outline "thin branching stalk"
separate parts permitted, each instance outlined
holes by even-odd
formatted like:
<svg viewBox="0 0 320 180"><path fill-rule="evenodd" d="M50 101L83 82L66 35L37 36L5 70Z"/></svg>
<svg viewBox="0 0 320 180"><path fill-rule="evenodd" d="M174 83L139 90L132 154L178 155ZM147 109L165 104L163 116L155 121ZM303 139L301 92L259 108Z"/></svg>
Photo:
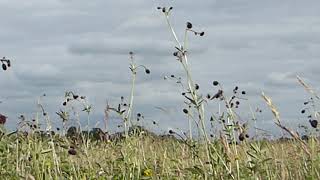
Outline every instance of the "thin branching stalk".
<svg viewBox="0 0 320 180"><path fill-rule="evenodd" d="M134 95L135 86L136 76L137 72L136 71L137 67L136 66L133 58L133 54L131 52L130 54L130 58L131 62L130 67L132 73L131 88L130 94L129 107L125 118L124 121L125 136L127 137L128 135L128 122L132 127L132 122L131 118L133 109Z"/></svg>
<svg viewBox="0 0 320 180"><path fill-rule="evenodd" d="M180 60L181 63L187 76L187 81L188 87L190 91L191 96L195 104L196 109L199 116L199 120L201 127L199 129L204 137L205 140L206 152L208 160L211 161L211 149L216 153L230 174L230 176L234 179L233 175L231 173L231 168L228 167L222 158L218 153L216 149L211 143L206 131L205 122L204 123L205 118L204 105L202 101L199 101L199 97L195 91L194 84L192 79L190 67L189 68L188 61L187 52L181 44L170 22L169 17L169 12L166 12L165 15L166 21L169 28L178 46L182 52L183 55ZM210 172L213 172L214 167L212 162L210 168ZM185 34L185 46L187 43L187 34ZM239 173L239 168L238 170L238 175Z"/></svg>

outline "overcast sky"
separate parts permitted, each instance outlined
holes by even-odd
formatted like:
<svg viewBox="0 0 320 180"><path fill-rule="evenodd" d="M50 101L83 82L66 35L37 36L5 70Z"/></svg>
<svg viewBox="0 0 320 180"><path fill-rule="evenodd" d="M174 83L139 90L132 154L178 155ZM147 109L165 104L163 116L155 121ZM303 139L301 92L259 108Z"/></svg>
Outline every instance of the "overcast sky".
<svg viewBox="0 0 320 180"><path fill-rule="evenodd" d="M249 100L238 111L244 121L250 117L249 104L254 108L258 107L264 111L258 115L258 126L275 132L270 111L266 107L260 95L262 91L271 96L278 107L284 122L294 127L299 123L308 125L308 121L299 111L304 107L303 103L309 96L297 82L295 76L300 75L317 90L319 88L320 72L320 18L320 1L314 0L303 1L299 0L201 0L197 1L187 0L116 0L30 0L26 1L14 0L0 0L1 17L0 38L0 55L12 59L12 68L5 72L0 70L0 101L0 113L9 117L7 126L11 129L15 127L19 116L23 114L29 118L33 117L37 109L36 101L44 92L47 96L42 99L43 106L49 113L51 119L57 126L62 123L55 113L62 107L65 91L72 91L88 97L89 104L93 104L92 127L98 122L102 125L106 100L115 105L119 102L121 96L129 97L130 89L130 78L128 52L134 51L137 64L142 64L150 68L151 74L147 75L140 70L139 74L136 88L135 111L143 113L147 121L156 120L160 127L149 127L165 131L169 128L186 128L187 120L181 111L184 106L180 88L172 81L163 80L164 75L184 76L183 69L172 55L175 45L166 25L163 14L156 9L157 6L174 6L171 19L179 37L182 39L186 21L192 22L195 30L205 31L205 37L190 36L190 64L195 81L200 85L202 94L213 93L217 90L212 85L212 80L219 80L230 96L234 86L247 91ZM110 119L113 127L121 122ZM161 107L169 111L165 113L154 107ZM216 112L217 108L209 108L210 112Z"/></svg>

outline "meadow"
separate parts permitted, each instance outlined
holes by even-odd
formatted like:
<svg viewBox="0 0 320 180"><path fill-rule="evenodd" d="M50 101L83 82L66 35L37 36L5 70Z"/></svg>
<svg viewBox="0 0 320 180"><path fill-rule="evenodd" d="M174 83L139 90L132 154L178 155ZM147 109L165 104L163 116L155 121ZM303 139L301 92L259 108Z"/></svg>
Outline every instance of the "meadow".
<svg viewBox="0 0 320 180"><path fill-rule="evenodd" d="M254 121L242 122L236 112L241 106L242 101L246 99L247 92L236 86L232 90L232 96L227 96L221 82L217 80L211 82L217 93L203 94L199 85L194 82L188 60L188 38L205 38L206 34L202 31L197 31L191 22L186 22L184 38L180 41L169 18L174 8L170 7L157 7L167 23L170 34L176 44L172 55L181 66L185 74L183 78L172 75L166 78L174 80L184 91L176 93L185 97L185 102L182 106L181 111L189 122L189 128L183 132L170 130L165 134L160 135L149 131L147 127L138 126L134 122L143 119L143 115L134 111L134 99L136 91L135 84L138 75L147 75L153 72L150 68L136 63L134 52L128 52L132 82L129 86L131 90L128 98L120 97L120 102L115 104L107 104L105 112L106 120L112 114L122 120L121 126L123 131L113 134L96 128L89 131L89 124L92 106L86 101L86 97L71 91L66 92L62 104L64 108L54 114L62 120L63 126L56 129L51 128L51 119L42 105L41 98L38 99L38 115L32 119L21 116L15 132L8 131L5 127L7 116L0 114L1 131L0 136L0 175L1 179L118 179L320 179L320 161L318 133L318 123L319 113L316 106L320 98L310 85L305 82L301 77L297 76L297 84L304 88L310 96L309 101L303 102L306 108L300 111L309 119L309 127L300 127L306 130L305 134L299 134L282 122L277 106L273 103L272 98L262 92L259 98L266 103L274 118L274 125L282 131L284 137L274 140L251 137L248 132ZM77 127L69 127L67 123L70 119L71 114L81 114L86 114L87 125L81 124L79 118ZM219 103L222 107L217 113L208 113L207 103ZM1 59L3 74L9 68L13 68L9 59ZM82 111L74 113L72 108L75 104L82 107ZM42 129L40 125L40 120L44 120L48 128ZM220 127L213 134L208 130L213 127ZM255 119L254 112L251 118Z"/></svg>

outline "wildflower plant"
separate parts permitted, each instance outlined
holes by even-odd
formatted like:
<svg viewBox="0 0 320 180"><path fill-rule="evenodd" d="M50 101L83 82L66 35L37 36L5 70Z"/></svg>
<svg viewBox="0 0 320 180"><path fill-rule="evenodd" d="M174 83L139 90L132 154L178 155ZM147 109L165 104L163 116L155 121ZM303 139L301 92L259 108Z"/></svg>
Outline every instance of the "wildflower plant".
<svg viewBox="0 0 320 180"><path fill-rule="evenodd" d="M208 140L207 133L206 135L205 128L205 124L204 120L205 116L204 107L203 101L204 102L203 98L197 92L197 87L198 87L194 82L191 75L191 72L188 60L188 51L187 47L188 39L188 34L191 32L197 35L203 36L205 34L201 32L198 32L192 29L193 27L192 23L188 22L186 23L185 34L183 43L180 42L172 25L170 21L170 16L173 9L173 7L158 7L157 9L161 11L162 12L164 16L170 31L173 36L174 40L176 44L175 48L175 52L172 54L175 56L182 66L186 74L187 78L187 87L185 95L184 93L185 98L189 100L190 102L195 108L197 112L199 119L199 124L201 124L201 129L200 129L206 140Z"/></svg>
<svg viewBox="0 0 320 180"><path fill-rule="evenodd" d="M129 127L133 125L132 121L133 103L134 103L135 89L136 78L137 76L138 70L142 68L146 74L150 74L152 72L146 66L142 65L138 65L134 60L134 54L131 50L129 53L130 64L129 68L131 72L131 78L132 76L131 83L131 89L128 103L124 103L124 98L125 97L121 96L121 103L118 104L117 108L112 107L107 103L106 113L107 112L111 111L110 110L117 113L121 118L123 122L123 125L125 133L125 137L129 136L128 135L128 131Z"/></svg>
<svg viewBox="0 0 320 180"><path fill-rule="evenodd" d="M206 148L207 161L209 162L210 166L210 172L213 173L214 169L214 165L212 157L212 152L216 154L221 162L222 161L231 176L231 171L227 165L224 159L217 153L217 149L212 145L206 130L204 102L206 101L198 91L199 87L193 80L188 60L188 36L190 32L195 35L204 36L204 32L198 32L193 30L193 26L191 22L186 23L185 33L183 43L180 42L172 25L170 21L170 17L173 7L166 8L168 7L158 7L157 9L161 11L164 16L170 31L176 43L175 50L176 50L173 54L181 64L183 68L187 78L186 82L187 86L186 92L182 94L185 98L189 101L188 106L194 108L196 115L189 114L189 110L185 109L182 111L190 117L195 117L199 120L194 119L197 125L199 124L198 130L201 135L204 139L205 144ZM190 127L190 121L189 124Z"/></svg>
<svg viewBox="0 0 320 180"><path fill-rule="evenodd" d="M11 63L10 59L5 58L7 57L2 57L4 58L0 59L2 68L2 70L6 71L7 69L11 67Z"/></svg>
<svg viewBox="0 0 320 180"><path fill-rule="evenodd" d="M233 90L233 96L230 98L227 97L221 85L218 81L213 81L213 88L218 87L218 91L214 95L208 94L205 97L200 91L200 85L194 82L191 73L191 68L189 64L188 53L189 52L188 45L189 34L201 37L205 36L205 32L195 30L194 25L190 22L186 22L185 31L183 41L180 41L171 23L170 18L173 11L173 7L156 7L164 16L170 31L176 44L173 55L182 66L185 74L186 74L186 85L184 85L181 77L176 77L175 75L165 76L165 79L170 79L175 80L177 84L181 84L181 86L184 90L182 94L186 100L185 103L187 107L182 110L189 120L189 131L191 141L192 139L192 126L191 119L197 127L198 133L203 140L204 140L207 151L207 160L209 161L211 173L214 173L214 160L213 156L218 156L219 161L222 161L230 177L235 177L232 172L231 163L224 159L222 155L219 155L219 151L213 146L207 132L205 106L209 101L217 99L225 104L227 112L222 116L219 117L223 120L223 132L233 147L232 149L235 156L238 156L238 151L236 147L237 139L242 141L248 138L247 130L248 126L244 127L244 124L240 124L237 116L234 110L239 108L240 104L240 100L248 100L242 96L246 96L246 91L241 91L237 85ZM236 178L240 176L239 162L235 158L236 168ZM211 125L213 126L213 119L218 119L212 115L210 118ZM219 110L219 115L223 114Z"/></svg>

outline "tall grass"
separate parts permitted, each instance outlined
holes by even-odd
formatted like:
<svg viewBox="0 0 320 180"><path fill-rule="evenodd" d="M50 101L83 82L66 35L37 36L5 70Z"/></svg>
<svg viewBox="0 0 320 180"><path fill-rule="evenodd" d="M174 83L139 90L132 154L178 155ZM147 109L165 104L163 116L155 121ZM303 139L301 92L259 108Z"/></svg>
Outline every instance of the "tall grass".
<svg viewBox="0 0 320 180"><path fill-rule="evenodd" d="M241 105L242 100L246 100L246 92L236 86L232 91L232 97L228 96L221 82L215 81L211 82L217 93L204 95L200 90L200 85L194 82L188 58L188 41L190 35L196 38L205 38L205 33L196 31L191 22L186 22L185 33L181 42L170 19L173 7L158 7L159 12L163 14L173 40L176 44L173 55L181 65L182 70L185 74L185 81L179 78L179 82L182 86L186 107L182 111L189 120L189 136L171 130L165 135L157 135L133 123L134 102L136 77L141 67L147 75L151 72L146 66L135 63L133 51L129 53L130 63L130 69L132 77L130 93L127 98L122 96L119 102L115 107L108 103L105 111L106 121L110 113L118 115L123 122L123 132L116 134L110 134L101 130L96 132L90 131L90 122L91 106L87 101L85 96L81 96L71 91L66 92L62 103L63 107L57 114L60 118L62 123L62 130L52 130L52 121L42 104L42 95L38 101L38 112L35 118L31 119L22 116L15 132L7 132L4 126L7 117L0 114L1 131L0 136L0 178L5 179L164 179L320 179L320 163L318 134L314 132L303 138L296 132L285 125L281 120L279 111L270 97L263 93L262 98L267 104L274 116L274 124L290 137L277 140L257 139L250 138L247 131L251 126L251 121L242 122L236 111ZM297 75L297 82L303 86L312 98L303 104L313 107L303 109L301 113L309 112L308 116L311 128L317 131L319 114L316 106L319 95ZM210 112L207 104L216 103L226 108L219 108L218 116ZM86 131L81 127L80 118L80 113L86 113L87 123ZM210 135L208 124L214 127L220 127L215 136ZM72 114L76 117L77 127L68 127ZM3 70L11 66L10 60L2 58ZM44 120L47 128L44 132L40 127L40 120ZM80 106L82 110L78 111L73 106ZM138 113L137 118L143 118L142 114ZM199 137L193 136L193 132L197 132ZM250 110L256 120L254 113ZM210 117L205 117L210 113Z"/></svg>

